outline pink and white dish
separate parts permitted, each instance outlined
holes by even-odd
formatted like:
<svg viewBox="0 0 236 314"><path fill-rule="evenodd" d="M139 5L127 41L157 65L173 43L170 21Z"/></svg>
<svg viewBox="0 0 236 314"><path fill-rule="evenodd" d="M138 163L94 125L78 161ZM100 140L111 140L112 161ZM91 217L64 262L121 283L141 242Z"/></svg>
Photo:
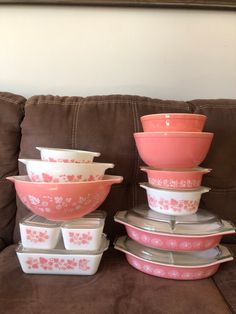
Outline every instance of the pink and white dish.
<svg viewBox="0 0 236 314"><path fill-rule="evenodd" d="M18 160L26 165L27 173L31 181L36 182L73 182L90 181L101 180L103 177L106 170L115 166L111 163L74 163L54 162L46 161L35 159L20 159Z"/></svg>
<svg viewBox="0 0 236 314"><path fill-rule="evenodd" d="M210 172L212 169L203 168L199 167L190 169L164 169L148 167L141 167L141 170L147 173L148 179L149 184L154 187L166 189L190 190L199 188L201 184L203 175Z"/></svg>
<svg viewBox="0 0 236 314"><path fill-rule="evenodd" d="M149 207L153 210L159 213L170 215L187 215L195 213L198 209L199 204L200 200L202 194L210 191L210 188L206 187L201 187L197 189L193 190L174 190L160 189L153 187L148 183L141 183L140 186L146 190Z"/></svg>
<svg viewBox="0 0 236 314"><path fill-rule="evenodd" d="M62 223L61 227L64 244L65 248L69 250L77 250L94 251L98 250L101 244L102 234L104 226L105 221L106 213L101 211L96 211L77 220L73 220L66 222Z"/></svg>
<svg viewBox="0 0 236 314"><path fill-rule="evenodd" d="M16 252L23 272L30 274L46 274L69 275L92 275L96 273L98 269L103 253L103 252L107 250L109 246L109 240L103 235L100 247L96 252L80 251L73 251L65 250L62 242L58 243L57 247L51 250L29 249L25 248L20 244L16 250Z"/></svg>
<svg viewBox="0 0 236 314"><path fill-rule="evenodd" d="M132 240L125 236L118 238L115 244L115 249L119 250L125 253L128 263L138 270L147 274L169 279L182 280L195 280L209 277L215 274L221 263L227 262L233 260L233 256L227 247L220 245L214 248L202 251L186 252L176 252L153 249L144 246Z"/></svg>
<svg viewBox="0 0 236 314"><path fill-rule="evenodd" d="M195 168L200 165L205 158L209 150L213 137L213 133L201 132L140 132L134 134L137 149L141 158L148 166L158 168Z"/></svg>
<svg viewBox="0 0 236 314"><path fill-rule="evenodd" d="M34 213L50 220L69 220L81 217L97 209L104 201L110 191L112 185L122 182L123 177L119 176L111 176L105 175L102 180L82 182L49 183L47 182L31 182L28 176L13 176L6 178L14 183L17 194L24 205Z"/></svg>
<svg viewBox="0 0 236 314"><path fill-rule="evenodd" d="M183 216L170 216L156 213L144 206L141 206L128 211L121 211L116 213L115 217L115 221L124 225L129 237L139 243L148 247L165 250L178 251L189 251L204 250L212 248L219 244L223 236L235 233L235 227L231 222L219 219L218 217L203 209L199 209L196 214Z"/></svg>
<svg viewBox="0 0 236 314"><path fill-rule="evenodd" d="M40 147L35 147L40 151L41 159L43 160L53 162L62 162L69 163L67 162L78 163L89 163L93 162L94 157L99 157L101 154L97 152L93 152L81 150L67 149L56 148Z"/></svg>
<svg viewBox="0 0 236 314"><path fill-rule="evenodd" d="M172 132L172 131L177 132L200 132L203 130L206 119L205 115L198 114L182 113L163 113L159 114L154 114L146 115L141 117L141 122L145 133L146 132L157 132L161 131Z"/></svg>
<svg viewBox="0 0 236 314"><path fill-rule="evenodd" d="M60 223L54 221L50 221L42 217L35 215L29 215L22 219L19 224L22 244L25 248L29 248L48 249L54 249L57 244L60 237Z"/></svg>

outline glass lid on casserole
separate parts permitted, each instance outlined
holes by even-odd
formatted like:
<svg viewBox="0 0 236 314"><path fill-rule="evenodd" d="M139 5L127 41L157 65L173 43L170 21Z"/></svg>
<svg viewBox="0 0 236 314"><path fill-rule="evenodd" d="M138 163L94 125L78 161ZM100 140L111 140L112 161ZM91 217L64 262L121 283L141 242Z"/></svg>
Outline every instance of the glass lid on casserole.
<svg viewBox="0 0 236 314"><path fill-rule="evenodd" d="M177 235L206 235L220 233L229 231L234 232L236 227L230 222L222 220L220 218L204 209L200 209L194 214L190 215L178 216L166 215L158 213L149 209L147 205L143 205L132 209L128 211L122 211L118 212L115 216L115 221L125 224L131 225L146 231L170 234Z"/></svg>

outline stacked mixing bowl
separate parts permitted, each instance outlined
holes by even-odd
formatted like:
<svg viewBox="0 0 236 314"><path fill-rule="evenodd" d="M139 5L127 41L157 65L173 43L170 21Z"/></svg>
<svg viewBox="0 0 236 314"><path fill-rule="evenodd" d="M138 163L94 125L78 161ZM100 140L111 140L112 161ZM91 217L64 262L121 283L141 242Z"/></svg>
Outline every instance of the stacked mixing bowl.
<svg viewBox="0 0 236 314"><path fill-rule="evenodd" d="M113 168L115 164L93 162L94 157L99 157L100 153L86 151L51 148L37 147L41 155L41 159L18 159L26 165L27 176L15 176L6 178L15 183L16 192L24 205L34 213L24 218L20 223L21 238L22 242L16 250L23 271L27 273L68 274L92 275L97 271L103 252L108 248L109 241L103 233L103 229L105 221L105 213L101 211L95 211L107 197L112 184L119 183L124 179L119 176L104 175L106 169Z"/></svg>
<svg viewBox="0 0 236 314"><path fill-rule="evenodd" d="M211 145L213 134L202 131L206 120L206 116L197 114L189 114L172 113L168 114L154 114L141 117L144 132L133 134L140 157L149 166L140 168L147 173L148 181L139 185L146 190L148 205L135 208L129 211L118 212L115 217L116 221L125 225L129 237L120 237L115 244L115 248L126 253L127 261L137 269L149 274L161 277L182 280L189 280L205 278L215 273L222 262L232 260L232 255L228 248L219 244L223 235L235 232L235 227L231 222L222 220L215 215L205 210L199 209L199 205L202 193L208 192L210 188L201 186L202 176L212 170L198 167L205 158Z"/></svg>

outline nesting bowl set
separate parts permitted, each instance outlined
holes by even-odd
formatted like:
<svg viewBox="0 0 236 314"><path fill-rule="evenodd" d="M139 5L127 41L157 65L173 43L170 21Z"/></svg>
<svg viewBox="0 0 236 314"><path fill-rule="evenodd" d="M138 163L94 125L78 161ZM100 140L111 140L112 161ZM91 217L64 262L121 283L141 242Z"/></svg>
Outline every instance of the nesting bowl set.
<svg viewBox="0 0 236 314"><path fill-rule="evenodd" d="M96 210L106 198L110 191L112 184L119 183L124 179L120 176L105 175L106 170L115 166L111 163L101 163L93 162L94 157L98 157L101 153L77 150L37 147L41 155L41 159L18 159L26 166L27 176L14 176L6 178L14 182L17 194L22 202L33 214L22 219L20 223L21 242L16 251L23 271L27 273L92 275L97 271L103 252L109 247L109 241L103 231L105 220L105 213Z"/></svg>
<svg viewBox="0 0 236 314"><path fill-rule="evenodd" d="M185 280L192 280L205 278L214 274L218 269L220 264L233 259L232 254L228 248L219 244L224 235L235 233L235 226L229 221L225 221L205 210L198 208L202 194L208 192L210 188L201 186L203 174L209 173L211 169L199 167L200 163L205 159L213 138L213 133L202 132L207 116L195 114L169 113L171 114L154 114L141 117L144 132L135 133L134 136L138 152L141 158L148 166L141 167L142 171L146 172L149 181L139 185L146 190L148 205L134 208L128 211L120 211L115 216L115 221L125 226L128 236L118 238L115 244L115 248L125 253L128 261L133 267L147 274L170 279Z"/></svg>

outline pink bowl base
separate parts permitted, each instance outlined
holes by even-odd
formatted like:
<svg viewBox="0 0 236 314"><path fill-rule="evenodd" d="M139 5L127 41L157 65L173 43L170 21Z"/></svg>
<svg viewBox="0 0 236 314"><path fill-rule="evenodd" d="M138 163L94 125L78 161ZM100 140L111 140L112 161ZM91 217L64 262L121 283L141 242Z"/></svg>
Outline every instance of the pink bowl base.
<svg viewBox="0 0 236 314"><path fill-rule="evenodd" d="M143 260L128 254L125 255L129 264L138 270L147 274L159 277L168 279L183 280L192 280L203 279L211 276L216 273L220 265L221 264L212 265L208 266L189 268L191 267L184 267L168 266L160 265L156 263L152 263L148 261L143 261Z"/></svg>
<svg viewBox="0 0 236 314"><path fill-rule="evenodd" d="M159 249L175 251L190 251L205 250L214 247L218 245L223 235L215 235L204 237L190 237L172 236L156 234L139 230L131 226L125 225L126 230L130 238L134 240L139 243L152 248Z"/></svg>

